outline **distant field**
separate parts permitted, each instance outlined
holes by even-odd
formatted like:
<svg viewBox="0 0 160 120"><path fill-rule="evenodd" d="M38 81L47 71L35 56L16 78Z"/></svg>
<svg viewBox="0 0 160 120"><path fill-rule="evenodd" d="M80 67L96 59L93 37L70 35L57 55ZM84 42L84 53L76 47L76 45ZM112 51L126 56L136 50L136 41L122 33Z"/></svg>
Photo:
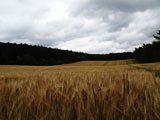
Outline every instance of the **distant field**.
<svg viewBox="0 0 160 120"><path fill-rule="evenodd" d="M132 60L122 60L118 61L84 61L70 64L66 65L52 66L14 66L4 65L0 66L0 120L61 120L160 120L160 77L158 76L160 68L160 63L140 64L132 64Z"/></svg>
<svg viewBox="0 0 160 120"><path fill-rule="evenodd" d="M123 60L109 61L82 61L70 64L65 64L68 66L104 66L117 65L121 65L132 64L132 60L131 59L129 60Z"/></svg>

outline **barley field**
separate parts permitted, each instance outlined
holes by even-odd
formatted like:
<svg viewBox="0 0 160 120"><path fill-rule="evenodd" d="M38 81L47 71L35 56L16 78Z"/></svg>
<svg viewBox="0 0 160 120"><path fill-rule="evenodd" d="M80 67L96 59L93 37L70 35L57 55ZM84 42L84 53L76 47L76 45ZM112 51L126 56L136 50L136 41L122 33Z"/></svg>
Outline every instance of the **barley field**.
<svg viewBox="0 0 160 120"><path fill-rule="evenodd" d="M0 120L160 120L160 76L159 78L160 63L140 64L132 64L132 60L123 60L119 61L84 61L70 64L54 66L16 66L0 65Z"/></svg>

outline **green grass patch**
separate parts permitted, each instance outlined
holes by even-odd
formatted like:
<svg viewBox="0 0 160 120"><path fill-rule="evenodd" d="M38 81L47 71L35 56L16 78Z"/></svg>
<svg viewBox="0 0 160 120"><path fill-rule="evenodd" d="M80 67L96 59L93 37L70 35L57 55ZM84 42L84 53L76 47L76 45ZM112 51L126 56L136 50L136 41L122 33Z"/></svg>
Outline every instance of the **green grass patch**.
<svg viewBox="0 0 160 120"><path fill-rule="evenodd" d="M149 72L153 72L154 73L156 77L160 77L160 70L154 70L149 68L145 68L136 66L135 68L138 69L145 70Z"/></svg>

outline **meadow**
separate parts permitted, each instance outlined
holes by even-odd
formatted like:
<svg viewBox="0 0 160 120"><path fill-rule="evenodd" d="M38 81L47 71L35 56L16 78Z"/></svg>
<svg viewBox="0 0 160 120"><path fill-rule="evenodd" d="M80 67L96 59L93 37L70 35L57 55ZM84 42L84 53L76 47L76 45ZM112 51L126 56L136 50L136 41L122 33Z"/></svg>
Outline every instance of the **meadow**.
<svg viewBox="0 0 160 120"><path fill-rule="evenodd" d="M160 63L140 64L132 64L132 60L122 60L118 61L85 61L69 64L60 65L54 66L18 66L0 65L0 120L160 120L160 79L159 75L160 67Z"/></svg>

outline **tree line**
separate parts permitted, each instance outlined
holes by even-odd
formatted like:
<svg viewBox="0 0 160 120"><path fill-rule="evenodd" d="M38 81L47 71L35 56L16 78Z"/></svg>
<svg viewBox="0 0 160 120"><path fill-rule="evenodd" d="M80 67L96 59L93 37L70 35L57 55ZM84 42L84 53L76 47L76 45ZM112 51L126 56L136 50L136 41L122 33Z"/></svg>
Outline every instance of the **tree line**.
<svg viewBox="0 0 160 120"><path fill-rule="evenodd" d="M41 46L35 46L24 44L8 43L4 43L0 42L0 64L19 65L57 65L62 64L75 62L85 60L115 60L128 59L132 58L132 53L128 52L124 53L115 53L99 55L97 54L90 54L79 52L75 52L67 50L62 50L54 48L49 48Z"/></svg>
<svg viewBox="0 0 160 120"><path fill-rule="evenodd" d="M158 62L160 62L160 29L157 33L157 35L153 35L154 39L155 37L155 41L154 41L150 44L143 44L143 46L135 49L134 53L133 51L134 57L138 62L143 63Z"/></svg>
<svg viewBox="0 0 160 120"><path fill-rule="evenodd" d="M4 43L0 42L0 64L17 65L57 65L62 64L71 63L79 61L90 60L116 60L133 59L133 58L137 61L141 63L154 62L160 62L160 29L157 34L158 35L154 35L154 39L155 37L156 41L154 41L150 44L143 44L143 46L135 49L133 52L116 53L104 54L90 54L79 52L75 52L67 50L62 50L54 48L49 48L41 46L35 46L24 44L8 43Z"/></svg>

